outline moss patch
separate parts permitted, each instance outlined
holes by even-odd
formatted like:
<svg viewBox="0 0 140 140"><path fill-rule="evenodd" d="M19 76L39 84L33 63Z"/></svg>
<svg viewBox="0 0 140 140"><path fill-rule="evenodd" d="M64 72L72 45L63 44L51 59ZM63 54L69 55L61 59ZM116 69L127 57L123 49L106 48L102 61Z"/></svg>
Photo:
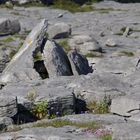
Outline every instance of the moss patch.
<svg viewBox="0 0 140 140"><path fill-rule="evenodd" d="M63 47L64 51L67 53L71 50L70 46L68 44L68 40L62 40L64 41L60 41L58 44L62 47Z"/></svg>
<svg viewBox="0 0 140 140"><path fill-rule="evenodd" d="M121 51L119 55L120 56L124 56L133 57L134 55L134 53L129 51Z"/></svg>

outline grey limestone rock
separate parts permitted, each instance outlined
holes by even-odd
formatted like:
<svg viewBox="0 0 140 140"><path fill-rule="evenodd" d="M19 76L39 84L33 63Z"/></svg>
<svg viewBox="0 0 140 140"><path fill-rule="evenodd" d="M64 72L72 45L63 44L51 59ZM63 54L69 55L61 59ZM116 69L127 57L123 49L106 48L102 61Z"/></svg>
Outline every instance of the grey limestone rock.
<svg viewBox="0 0 140 140"><path fill-rule="evenodd" d="M84 56L77 52L77 50L72 50L74 51L70 51L68 54L69 59L72 67L73 74L79 75L84 74L85 75L89 73L92 73L93 71L92 67L89 66L88 61Z"/></svg>
<svg viewBox="0 0 140 140"><path fill-rule="evenodd" d="M0 117L12 117L17 114L18 109L17 108L17 99L12 97L0 96Z"/></svg>
<svg viewBox="0 0 140 140"><path fill-rule="evenodd" d="M13 120L11 118L7 117L0 117L0 130L8 129L7 128L8 126L13 125Z"/></svg>
<svg viewBox="0 0 140 140"><path fill-rule="evenodd" d="M130 94L128 98L128 96L122 97L117 98L112 100L111 107L111 112L119 115L126 116L132 116L134 114L138 113L140 110L140 102L138 98L134 99L136 98L131 96L133 95L130 96Z"/></svg>
<svg viewBox="0 0 140 140"><path fill-rule="evenodd" d="M56 39L65 38L69 37L69 36L71 33L71 29L70 25L66 24L68 23L60 22L62 23L57 23L53 25L48 28L48 34L50 39Z"/></svg>
<svg viewBox="0 0 140 140"><path fill-rule="evenodd" d="M18 20L7 18L0 18L0 35L7 35L17 33L19 32L21 27L20 28L20 24Z"/></svg>
<svg viewBox="0 0 140 140"><path fill-rule="evenodd" d="M69 76L73 75L71 69L70 63L66 54L62 48L57 44L53 41L47 40L47 41L44 48L43 52L44 58L44 63L49 75L49 77L65 76Z"/></svg>
<svg viewBox="0 0 140 140"><path fill-rule="evenodd" d="M83 55L85 55L89 53L102 52L102 49L99 43L94 39L90 36L88 35L76 35L72 37L69 41L69 45L72 49L76 49L80 51Z"/></svg>
<svg viewBox="0 0 140 140"><path fill-rule="evenodd" d="M67 139L76 140L98 140L94 135L90 136L85 136L87 135L82 134L82 131L76 131L78 128L71 126L63 126L65 127L56 128L52 127L48 127L44 128L43 127L35 128L29 128L21 130L22 131L8 133L2 134L0 136L0 140L10 140L14 139L25 140L69 140Z"/></svg>

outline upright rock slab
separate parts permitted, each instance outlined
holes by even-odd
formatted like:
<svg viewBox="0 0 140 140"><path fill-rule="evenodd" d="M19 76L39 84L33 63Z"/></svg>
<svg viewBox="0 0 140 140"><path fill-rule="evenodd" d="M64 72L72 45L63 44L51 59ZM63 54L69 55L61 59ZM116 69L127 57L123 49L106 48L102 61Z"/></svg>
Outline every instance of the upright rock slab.
<svg viewBox="0 0 140 140"><path fill-rule="evenodd" d="M19 32L21 27L20 28L20 24L18 20L6 18L1 18L0 21L0 35L7 35L17 33Z"/></svg>
<svg viewBox="0 0 140 140"><path fill-rule="evenodd" d="M70 63L66 54L62 48L57 44L53 41L48 40L45 45L43 52L44 56L44 63L49 75L49 77L65 76L69 76L73 75L71 68Z"/></svg>
<svg viewBox="0 0 140 140"><path fill-rule="evenodd" d="M89 73L92 73L93 72L92 67L89 66L88 61L85 57L80 54L75 50L74 50L70 52L69 52L68 56L72 67L73 74L78 75L84 74L85 75Z"/></svg>
<svg viewBox="0 0 140 140"><path fill-rule="evenodd" d="M41 48L42 44L43 44L47 27L48 24L46 20L44 19L37 25L27 37L23 45L19 51L13 58L6 68L3 72L1 77L0 80L2 82L17 82L21 80L26 80L39 79L40 77L38 73L33 68L34 66L33 53L36 49L37 48Z"/></svg>

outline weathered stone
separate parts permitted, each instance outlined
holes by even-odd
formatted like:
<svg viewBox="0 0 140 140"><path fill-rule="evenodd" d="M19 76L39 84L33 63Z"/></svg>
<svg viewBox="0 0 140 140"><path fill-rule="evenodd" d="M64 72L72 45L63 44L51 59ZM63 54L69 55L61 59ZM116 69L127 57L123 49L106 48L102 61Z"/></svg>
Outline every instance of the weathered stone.
<svg viewBox="0 0 140 140"><path fill-rule="evenodd" d="M11 118L7 117L1 117L0 120L0 131L1 131L5 129L7 129L7 127L13 124L13 120Z"/></svg>
<svg viewBox="0 0 140 140"><path fill-rule="evenodd" d="M94 39L88 35L75 35L77 36L73 36L73 38L69 40L69 45L71 48L72 49L76 49L80 51L83 55L85 55L89 53L102 52L102 49L99 43Z"/></svg>
<svg viewBox="0 0 140 140"><path fill-rule="evenodd" d="M44 63L49 75L49 77L64 76L68 76L73 75L71 69L70 63L67 56L62 48L57 44L53 41L48 40L45 45L43 52L44 56Z"/></svg>
<svg viewBox="0 0 140 140"><path fill-rule="evenodd" d="M113 99L111 105L111 112L119 115L126 116L130 116L135 113L138 113L140 109L140 102L139 100L135 100L132 98L122 97L118 97L120 98Z"/></svg>
<svg viewBox="0 0 140 140"><path fill-rule="evenodd" d="M17 99L16 98L12 98L7 96L8 97L4 96L0 96L0 117L12 117L17 114Z"/></svg>
<svg viewBox="0 0 140 140"><path fill-rule="evenodd" d="M89 60L85 59L87 58L77 52L76 50L69 52L69 54L68 54L72 69L73 73L73 74L77 75L78 74L79 75L84 74L85 75L89 73L92 73L93 72L92 67L89 66L88 61Z"/></svg>
<svg viewBox="0 0 140 140"><path fill-rule="evenodd" d="M7 35L17 33L20 31L20 24L18 20L11 19L7 18L1 18L0 21L0 35Z"/></svg>
<svg viewBox="0 0 140 140"><path fill-rule="evenodd" d="M57 23L53 25L48 28L48 34L50 39L54 39L67 38L71 33L71 29L70 25L67 24L62 22L63 23Z"/></svg>
<svg viewBox="0 0 140 140"><path fill-rule="evenodd" d="M35 48L40 48L40 50L43 43L45 37L45 33L47 28L47 22L46 20L42 20L32 31L27 37L23 45L19 51L13 58L6 68L3 72L1 78L0 76L0 81L3 82L16 82L22 80L27 80L38 79L40 78L39 74L35 71L34 66L33 52L37 49Z"/></svg>
<svg viewBox="0 0 140 140"><path fill-rule="evenodd" d="M109 38L105 43L106 46L110 47L114 47L118 46L118 44L116 40L112 38Z"/></svg>

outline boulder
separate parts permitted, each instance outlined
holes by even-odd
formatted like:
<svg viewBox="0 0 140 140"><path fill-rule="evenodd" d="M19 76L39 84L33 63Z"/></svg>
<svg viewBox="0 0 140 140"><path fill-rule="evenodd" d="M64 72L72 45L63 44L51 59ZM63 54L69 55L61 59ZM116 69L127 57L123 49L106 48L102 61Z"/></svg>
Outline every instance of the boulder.
<svg viewBox="0 0 140 140"><path fill-rule="evenodd" d="M126 116L132 116L134 114L139 112L140 108L140 101L131 97L118 97L120 98L113 99L111 105L111 112L119 115Z"/></svg>
<svg viewBox="0 0 140 140"><path fill-rule="evenodd" d="M71 68L70 63L66 54L62 48L57 44L53 41L47 40L47 41L44 48L43 52L44 58L44 63L49 75L49 77L64 76L69 76L73 75Z"/></svg>
<svg viewBox="0 0 140 140"><path fill-rule="evenodd" d="M89 66L88 61L86 58L87 57L85 57L79 53L75 50L71 51L68 53L68 55L71 65L73 73L73 74L78 75L84 74L85 75L89 73L92 73L93 71L92 67Z"/></svg>
<svg viewBox="0 0 140 140"><path fill-rule="evenodd" d="M111 38L107 39L107 41L105 43L106 46L109 47L114 47L118 46L118 44L116 40L112 38Z"/></svg>
<svg viewBox="0 0 140 140"><path fill-rule="evenodd" d="M7 35L17 33L19 32L21 28L20 25L19 21L14 19L4 18L0 18L0 35Z"/></svg>
<svg viewBox="0 0 140 140"><path fill-rule="evenodd" d="M7 127L13 124L13 120L11 118L7 117L0 117L0 131L7 129Z"/></svg>
<svg viewBox="0 0 140 140"><path fill-rule="evenodd" d="M2 96L0 96L0 117L12 117L17 114L17 99L15 98L10 97L6 96L8 97Z"/></svg>
<svg viewBox="0 0 140 140"><path fill-rule="evenodd" d="M44 19L37 25L27 37L23 45L19 51L12 59L3 72L1 78L0 76L0 81L3 82L16 82L22 80L26 80L39 79L41 78L37 72L34 68L34 59L35 59L33 55L36 49L37 50L41 50L41 47L44 41L45 37L46 30L48 25L46 20ZM37 49L38 48L40 49Z"/></svg>
<svg viewBox="0 0 140 140"><path fill-rule="evenodd" d="M85 55L89 53L102 52L102 49L99 43L94 39L88 35L75 35L77 36L73 36L69 41L69 45L71 49L76 49L80 51L83 55Z"/></svg>
<svg viewBox="0 0 140 140"><path fill-rule="evenodd" d="M63 23L57 23L53 25L48 28L48 34L50 39L58 39L65 38L69 37L69 36L71 33L71 26L67 24L62 22Z"/></svg>

